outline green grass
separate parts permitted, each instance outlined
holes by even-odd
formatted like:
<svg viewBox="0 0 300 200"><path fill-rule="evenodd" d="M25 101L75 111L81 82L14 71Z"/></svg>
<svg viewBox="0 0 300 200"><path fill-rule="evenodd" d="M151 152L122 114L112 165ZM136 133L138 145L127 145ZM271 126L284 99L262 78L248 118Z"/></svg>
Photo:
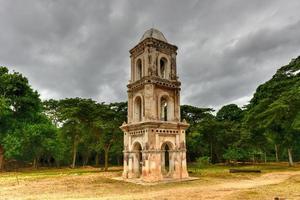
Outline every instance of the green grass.
<svg viewBox="0 0 300 200"><path fill-rule="evenodd" d="M214 165L200 166L195 163L191 163L188 168L190 175L190 176L201 177L205 177L226 178L233 178L250 177L260 176L260 173L229 173L229 169L248 169L261 170L261 174L266 173L280 171L300 171L300 165L296 165L295 167L289 167L287 163L264 163L252 165L242 165L230 166L222 164L216 165Z"/></svg>

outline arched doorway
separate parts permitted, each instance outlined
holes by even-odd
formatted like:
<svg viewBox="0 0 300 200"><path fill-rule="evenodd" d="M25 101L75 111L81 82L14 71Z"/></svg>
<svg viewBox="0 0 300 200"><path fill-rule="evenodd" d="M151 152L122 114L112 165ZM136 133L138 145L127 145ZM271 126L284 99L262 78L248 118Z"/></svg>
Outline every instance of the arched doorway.
<svg viewBox="0 0 300 200"><path fill-rule="evenodd" d="M166 142L162 144L162 149L161 147L162 152L161 163L162 168L162 172L164 176L171 176L171 174L173 170L173 163L171 149L172 151L172 144L170 142Z"/></svg>
<svg viewBox="0 0 300 200"><path fill-rule="evenodd" d="M140 177L140 176L142 172L142 147L140 143L139 142L135 142L133 146L134 157L133 162L133 171L136 177Z"/></svg>

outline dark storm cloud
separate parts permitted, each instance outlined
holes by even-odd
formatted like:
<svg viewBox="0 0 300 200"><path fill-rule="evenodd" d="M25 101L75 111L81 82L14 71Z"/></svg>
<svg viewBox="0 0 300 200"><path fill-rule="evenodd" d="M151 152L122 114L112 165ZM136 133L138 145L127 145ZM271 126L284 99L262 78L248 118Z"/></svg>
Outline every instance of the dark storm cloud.
<svg viewBox="0 0 300 200"><path fill-rule="evenodd" d="M145 30L153 26L163 32L168 40L179 47L178 58L178 65L179 75L183 85L182 92L183 102L199 106L212 106L217 108L224 104L233 102L241 105L247 102L258 85L270 78L277 68L286 63L292 58L300 54L300 5L299 1L236 1L232 0L224 1L157 1L78 1L74 0L58 1L32 1L0 0L0 25L1 29L0 40L0 64L21 72L27 76L35 89L39 91L43 98L61 98L78 96L88 98L93 98L99 101L126 101L126 85L129 78L129 55L128 50L137 43Z"/></svg>

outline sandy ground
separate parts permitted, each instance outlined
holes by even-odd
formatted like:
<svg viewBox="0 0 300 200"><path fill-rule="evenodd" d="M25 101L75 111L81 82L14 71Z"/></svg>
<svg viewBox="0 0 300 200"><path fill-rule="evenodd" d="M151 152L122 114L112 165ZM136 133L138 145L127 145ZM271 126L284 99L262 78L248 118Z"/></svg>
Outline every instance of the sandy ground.
<svg viewBox="0 0 300 200"><path fill-rule="evenodd" d="M133 196L129 195L118 196L107 198L108 199L130 199L133 197L136 199L226 199L227 196L245 189L255 188L267 185L277 184L281 183L294 176L300 176L300 172L277 172L275 173L271 173L265 174L260 177L247 180L237 180L219 184L199 187L194 186L190 187L184 187L180 188L163 190L158 192L154 191L142 194L138 194ZM298 193L300 194L300 190Z"/></svg>
<svg viewBox="0 0 300 200"><path fill-rule="evenodd" d="M275 172L264 174L260 176L237 179L209 180L199 180L182 183L174 183L152 186L143 186L127 183L110 179L118 174L113 172L109 173L75 174L71 174L67 175L63 174L50 177L46 176L30 177L30 175L18 178L13 174L11 174L4 179L0 179L0 200L21 199L31 200L36 199L83 199L81 200L104 199L118 200L127 199L166 199L170 200L177 199L228 199L236 193L252 188L262 187L268 185L279 184L293 177L300 176L300 171L290 171L288 172ZM298 192L300 196L300 191Z"/></svg>

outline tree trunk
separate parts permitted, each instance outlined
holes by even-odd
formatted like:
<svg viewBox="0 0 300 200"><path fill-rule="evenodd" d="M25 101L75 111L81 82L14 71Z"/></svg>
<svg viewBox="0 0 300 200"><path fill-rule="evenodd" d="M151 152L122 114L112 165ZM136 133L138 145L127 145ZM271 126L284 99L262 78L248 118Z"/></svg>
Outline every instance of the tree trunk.
<svg viewBox="0 0 300 200"><path fill-rule="evenodd" d="M279 162L278 150L278 146L279 145L275 144L275 150L276 162Z"/></svg>
<svg viewBox="0 0 300 200"><path fill-rule="evenodd" d="M33 168L37 169L38 168L38 164L37 163L38 161L37 157L34 157L33 162Z"/></svg>
<svg viewBox="0 0 300 200"><path fill-rule="evenodd" d="M4 161L5 163L4 159L4 155L2 154L0 154L0 170L1 172L4 168Z"/></svg>
<svg viewBox="0 0 300 200"><path fill-rule="evenodd" d="M4 167L4 150L0 144L0 170L1 172Z"/></svg>
<svg viewBox="0 0 300 200"><path fill-rule="evenodd" d="M268 153L264 152L264 162L267 163L267 154Z"/></svg>
<svg viewBox="0 0 300 200"><path fill-rule="evenodd" d="M55 160L56 167L59 168L60 166L60 161Z"/></svg>
<svg viewBox="0 0 300 200"><path fill-rule="evenodd" d="M52 167L51 158L52 157L48 157L47 159L48 167Z"/></svg>
<svg viewBox="0 0 300 200"><path fill-rule="evenodd" d="M98 167L99 167L99 152L96 152L95 161L95 166Z"/></svg>
<svg viewBox="0 0 300 200"><path fill-rule="evenodd" d="M121 158L122 157L118 156L117 161L118 166L122 165L121 164Z"/></svg>
<svg viewBox="0 0 300 200"><path fill-rule="evenodd" d="M73 148L73 157L72 166L70 167L75 168L76 163L77 149L77 143L76 139L74 139Z"/></svg>
<svg viewBox="0 0 300 200"><path fill-rule="evenodd" d="M294 166L292 155L292 149L290 148L288 148L288 154L289 162L289 166Z"/></svg>
<svg viewBox="0 0 300 200"><path fill-rule="evenodd" d="M108 171L108 158L109 154L108 156L109 152L109 149L107 148L108 149L104 149L105 155L105 167L104 171Z"/></svg>
<svg viewBox="0 0 300 200"><path fill-rule="evenodd" d="M89 156L85 156L83 163L83 166L86 166L87 165L89 160Z"/></svg>
<svg viewBox="0 0 300 200"><path fill-rule="evenodd" d="M213 162L213 146L211 141L210 146L210 158L212 164Z"/></svg>

